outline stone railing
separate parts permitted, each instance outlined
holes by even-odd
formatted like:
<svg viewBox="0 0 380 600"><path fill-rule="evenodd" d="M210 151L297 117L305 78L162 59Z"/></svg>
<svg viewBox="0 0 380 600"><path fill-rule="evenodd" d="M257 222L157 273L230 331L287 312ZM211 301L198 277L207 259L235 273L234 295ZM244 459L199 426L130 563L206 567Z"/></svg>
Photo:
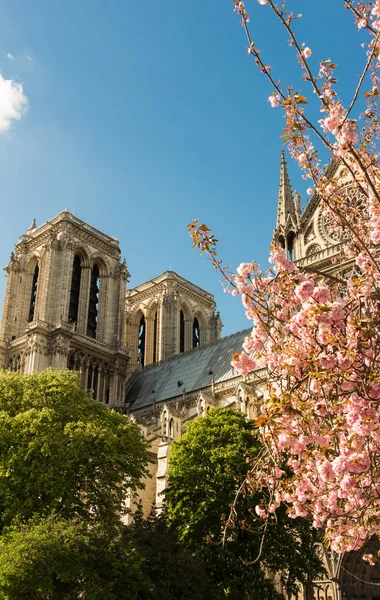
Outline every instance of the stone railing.
<svg viewBox="0 0 380 600"><path fill-rule="evenodd" d="M326 248L318 252L316 252L310 255L294 261L297 267L302 267L317 263L321 261L331 257L339 253L339 252L343 246L343 242L334 245Z"/></svg>

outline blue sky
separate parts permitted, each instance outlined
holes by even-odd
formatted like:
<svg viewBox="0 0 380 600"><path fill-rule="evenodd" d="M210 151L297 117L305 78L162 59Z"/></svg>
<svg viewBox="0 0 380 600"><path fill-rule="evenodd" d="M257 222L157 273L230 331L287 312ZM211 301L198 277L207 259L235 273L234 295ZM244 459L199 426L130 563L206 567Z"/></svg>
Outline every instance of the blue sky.
<svg viewBox="0 0 380 600"><path fill-rule="evenodd" d="M0 264L5 267L14 244L36 216L39 225L66 208L94 226L118 237L132 275L130 287L143 282L170 268L214 294L228 335L248 325L238 299L225 295L209 262L192 250L185 225L195 217L210 225L220 241L220 253L231 266L254 259L265 266L275 220L283 119L280 110L271 109L266 99L271 91L246 52L246 42L230 0L166 2L150 0L140 3L130 0L68 0L62 4L54 0L3 0L0 9L0 70L3 78L21 82L30 107L27 113L0 136L0 197L2 220ZM337 62L341 94L345 101L354 88L365 57L359 45L365 38L356 31L341 0L290 0L287 4L304 17L296 25L300 37L312 50L312 66L328 56ZM260 6L256 0L246 1L252 20L252 30L267 62L273 65L275 77L303 86L285 34L274 21L268 6ZM288 164L293 186L304 195L305 186L295 166ZM3 294L5 278L0 279L0 298ZM319 118L318 107L314 107L313 116Z"/></svg>

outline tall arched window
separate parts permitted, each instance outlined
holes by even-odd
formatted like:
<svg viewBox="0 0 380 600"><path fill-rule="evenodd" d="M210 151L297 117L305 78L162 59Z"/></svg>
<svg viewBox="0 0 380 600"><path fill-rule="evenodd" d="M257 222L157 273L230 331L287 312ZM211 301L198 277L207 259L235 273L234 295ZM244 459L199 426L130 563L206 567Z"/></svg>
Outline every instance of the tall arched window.
<svg viewBox="0 0 380 600"><path fill-rule="evenodd" d="M157 310L154 317L153 332L153 362L154 364L157 360L157 333L158 325Z"/></svg>
<svg viewBox="0 0 380 600"><path fill-rule="evenodd" d="M287 240L288 258L291 261L295 260L294 259L294 247L295 233L292 231L290 231L287 236Z"/></svg>
<svg viewBox="0 0 380 600"><path fill-rule="evenodd" d="M183 311L181 309L180 314L180 351L181 353L184 352L185 348L185 323Z"/></svg>
<svg viewBox="0 0 380 600"><path fill-rule="evenodd" d="M145 359L145 347L146 331L146 327L145 318L142 314L139 325L138 340L138 361L141 366L144 367Z"/></svg>
<svg viewBox="0 0 380 600"><path fill-rule="evenodd" d="M32 286L29 311L28 322L34 321L34 317L36 302L37 291L38 283L39 269L38 264L37 264L34 270L33 278L32 282Z"/></svg>
<svg viewBox="0 0 380 600"><path fill-rule="evenodd" d="M81 261L80 256L76 255L73 262L72 275L70 296L69 315L69 323L76 323L78 318L79 298L80 293L81 275Z"/></svg>
<svg viewBox="0 0 380 600"><path fill-rule="evenodd" d="M96 333L98 317L99 299L99 290L100 284L99 267L95 264L91 272L90 296L88 312L87 331L87 336L94 338L96 337Z"/></svg>
<svg viewBox="0 0 380 600"><path fill-rule="evenodd" d="M200 346L200 331L199 322L197 318L194 318L193 325L193 337L192 348L196 348Z"/></svg>

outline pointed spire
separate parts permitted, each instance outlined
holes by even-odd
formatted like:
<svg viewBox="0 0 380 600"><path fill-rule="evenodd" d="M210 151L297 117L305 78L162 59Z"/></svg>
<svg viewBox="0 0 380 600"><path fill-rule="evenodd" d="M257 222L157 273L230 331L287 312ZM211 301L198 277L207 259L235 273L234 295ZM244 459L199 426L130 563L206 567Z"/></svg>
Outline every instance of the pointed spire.
<svg viewBox="0 0 380 600"><path fill-rule="evenodd" d="M32 223L27 230L27 233L30 233L33 232L36 228L37 230L36 219L34 218Z"/></svg>
<svg viewBox="0 0 380 600"><path fill-rule="evenodd" d="M291 216L295 223L297 222L295 209L291 187L287 167L285 152L282 148L281 153L280 178L278 200L277 219L276 228L285 227L289 215Z"/></svg>

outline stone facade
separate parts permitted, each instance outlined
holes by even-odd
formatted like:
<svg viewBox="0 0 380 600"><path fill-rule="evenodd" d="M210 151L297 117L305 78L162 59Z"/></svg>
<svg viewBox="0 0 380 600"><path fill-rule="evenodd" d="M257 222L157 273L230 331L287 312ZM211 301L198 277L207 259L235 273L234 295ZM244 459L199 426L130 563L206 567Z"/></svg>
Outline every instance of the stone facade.
<svg viewBox="0 0 380 600"><path fill-rule="evenodd" d="M129 357L128 351L123 345L125 284L129 275L125 263L121 263L118 241L97 230L65 211L39 228L34 224L19 238L6 269L7 280L0 333L1 367L28 373L44 370L48 367L60 369L68 368L77 370L83 387L93 390L95 398L113 406L123 404L127 364Z"/></svg>
<svg viewBox="0 0 380 600"><path fill-rule="evenodd" d="M118 240L103 233L87 224L65 210L52 220L39 227L34 222L24 235L19 238L6 269L7 279L0 332L0 367L27 373L52 368L77 370L83 387L93 390L94 397L112 406L123 406L126 379L136 369L220 339L222 326L219 315L215 313L215 302L212 295L170 271L134 289L125 291L129 275L125 260L121 262Z"/></svg>
<svg viewBox="0 0 380 600"><path fill-rule="evenodd" d="M245 377L238 376L231 366L231 355L240 350L248 329L221 340L222 324L212 295L170 270L133 289L125 290L129 275L125 261L121 262L118 242L65 211L39 228L35 223L19 238L6 269L7 281L0 332L0 367L27 373L53 368L77 370L83 387L92 390L95 398L129 415L140 427L149 444L151 477L139 499L146 515L154 504L159 510L163 501L162 493L166 486L171 443L182 436L188 423L214 406L235 407L251 419L259 414L264 372L254 372ZM339 255L341 243L329 221L320 210L318 197L314 197L302 213L300 195L292 192L284 153L282 153L276 227L272 237L298 265L323 277L332 278L338 269L340 276L354 268L352 263L331 260ZM306 597L318 600L341 600L345 598L376 598L372 583L377 574L369 565L358 559L356 553L350 553L338 561L321 548L328 576L305 591ZM349 197L353 194L347 173L338 165L332 164L327 171L329 177L338 179ZM354 566L360 577L347 577L347 572L351 573Z"/></svg>

